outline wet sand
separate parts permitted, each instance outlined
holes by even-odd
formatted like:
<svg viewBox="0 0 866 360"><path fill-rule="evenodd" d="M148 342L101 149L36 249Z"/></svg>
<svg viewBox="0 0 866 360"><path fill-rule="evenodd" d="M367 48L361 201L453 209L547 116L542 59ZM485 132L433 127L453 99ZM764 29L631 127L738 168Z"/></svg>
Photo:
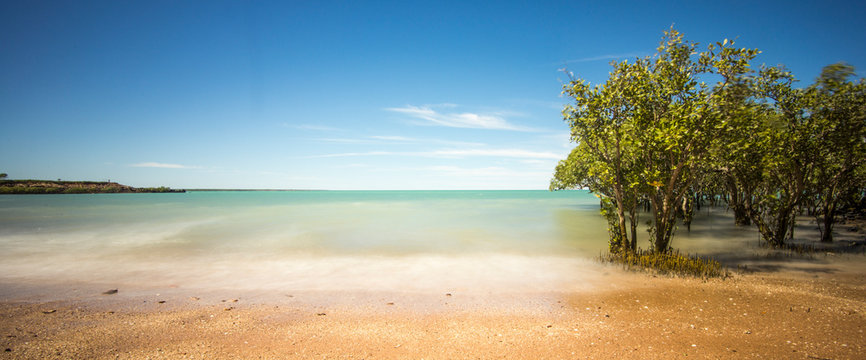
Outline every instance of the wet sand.
<svg viewBox="0 0 866 360"><path fill-rule="evenodd" d="M858 359L866 352L866 275L863 255L819 255L807 260L769 260L751 265L753 272L738 273L725 280L702 280L623 272L615 268L606 268L593 289L567 292L474 292L468 289L416 292L313 291L309 292L262 291L258 292L225 290L206 292L180 288L120 290L117 294L103 295L97 285L81 285L48 302L52 289L47 287L24 298L7 298L0 302L0 329L2 358L29 359L165 359L300 358L384 359L521 358L532 359L595 358L667 359L674 358L755 358Z"/></svg>

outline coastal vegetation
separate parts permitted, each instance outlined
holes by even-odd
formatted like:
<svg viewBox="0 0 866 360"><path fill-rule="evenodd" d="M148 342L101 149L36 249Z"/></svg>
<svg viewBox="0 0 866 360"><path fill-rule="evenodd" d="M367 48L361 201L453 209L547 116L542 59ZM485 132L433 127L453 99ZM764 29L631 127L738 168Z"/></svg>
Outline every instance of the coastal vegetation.
<svg viewBox="0 0 866 360"><path fill-rule="evenodd" d="M185 192L185 190L179 190L166 187L154 187L138 188L111 182L75 181L69 181L29 180L0 180L0 194L83 194L106 193L168 193Z"/></svg>
<svg viewBox="0 0 866 360"><path fill-rule="evenodd" d="M654 56L613 63L607 82L593 86L569 73L570 81L563 85L563 93L574 101L562 110L576 148L556 166L550 189L587 188L601 199L601 214L607 219L610 255L607 260L667 269L668 263L683 264L690 262L670 246L679 221L688 229L695 210L705 202L722 203L732 209L736 224L757 227L763 243L772 248L786 248L790 242L797 217L805 212L814 216L824 242L832 242L832 229L843 208L862 207L866 186L866 81L855 78L854 68L843 63L826 66L815 83L804 88L795 87L795 77L782 66L761 66L756 71L751 63L761 52L756 49L738 48L728 39L700 48L697 43L687 41L676 29L666 31ZM649 248L644 252L637 245L637 229L641 215L648 216Z"/></svg>
<svg viewBox="0 0 866 360"><path fill-rule="evenodd" d="M632 269L648 269L664 274L673 274L694 276L702 278L723 277L729 276L727 269L719 262L715 260L690 254L684 254L677 250L673 250L666 252L658 252L639 249L633 252L629 251L611 252L602 255L598 258L603 262L622 265L627 268Z"/></svg>

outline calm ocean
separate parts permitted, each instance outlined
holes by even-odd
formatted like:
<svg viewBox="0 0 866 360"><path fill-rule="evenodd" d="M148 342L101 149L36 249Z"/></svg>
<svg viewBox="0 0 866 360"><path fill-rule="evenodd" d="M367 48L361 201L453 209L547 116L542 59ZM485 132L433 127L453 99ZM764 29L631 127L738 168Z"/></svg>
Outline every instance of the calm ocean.
<svg viewBox="0 0 866 360"><path fill-rule="evenodd" d="M586 191L311 191L237 192L191 192L178 194L0 195L0 297L15 292L16 284L74 286L137 287L199 289L229 289L313 291L443 291L449 289L472 289L483 292L576 291L589 287L607 270L590 259L607 249L606 224L598 212L598 200ZM705 254L741 246L755 237L753 229L734 227L732 218L721 209L710 216L697 215L690 233L679 229L673 245L686 251L700 251Z"/></svg>
<svg viewBox="0 0 866 360"><path fill-rule="evenodd" d="M497 287L559 286L560 275L578 271L590 257L605 249L607 236L595 196L582 191L305 191L239 192L190 192L183 194L128 194L0 196L0 280L165 285L196 287L288 287L305 289L390 288L404 289L453 282L452 287L469 280Z"/></svg>

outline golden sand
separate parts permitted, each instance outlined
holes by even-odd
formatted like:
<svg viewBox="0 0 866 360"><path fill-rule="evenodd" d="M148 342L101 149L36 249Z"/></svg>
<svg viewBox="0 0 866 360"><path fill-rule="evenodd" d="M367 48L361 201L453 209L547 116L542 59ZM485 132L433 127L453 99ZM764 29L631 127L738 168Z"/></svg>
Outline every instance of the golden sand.
<svg viewBox="0 0 866 360"><path fill-rule="evenodd" d="M0 303L0 329L2 357L21 359L272 359L297 358L382 359L422 358L427 359L501 358L550 359L593 358L671 359L676 358L756 358L857 359L866 354L866 280L863 255L823 256L802 266L763 267L758 272L739 274L725 280L686 279L610 270L604 283L590 291L555 293L481 293L461 292L417 293L331 292L250 294L244 293L190 293L178 288L164 294L104 295L56 301L7 301Z"/></svg>

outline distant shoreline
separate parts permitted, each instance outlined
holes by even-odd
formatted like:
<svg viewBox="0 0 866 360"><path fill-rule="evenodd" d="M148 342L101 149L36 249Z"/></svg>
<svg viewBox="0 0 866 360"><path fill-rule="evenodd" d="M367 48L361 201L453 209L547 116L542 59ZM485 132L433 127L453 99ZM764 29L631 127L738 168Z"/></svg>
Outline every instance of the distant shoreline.
<svg viewBox="0 0 866 360"><path fill-rule="evenodd" d="M45 194L86 194L109 193L183 193L187 191L183 189L173 189L166 187L154 187L138 188L113 182L79 181L25 180L2 180L0 183L0 194L32 195Z"/></svg>
<svg viewBox="0 0 866 360"><path fill-rule="evenodd" d="M331 190L319 189L185 189L185 191L192 192L298 192L321 191L329 191Z"/></svg>

